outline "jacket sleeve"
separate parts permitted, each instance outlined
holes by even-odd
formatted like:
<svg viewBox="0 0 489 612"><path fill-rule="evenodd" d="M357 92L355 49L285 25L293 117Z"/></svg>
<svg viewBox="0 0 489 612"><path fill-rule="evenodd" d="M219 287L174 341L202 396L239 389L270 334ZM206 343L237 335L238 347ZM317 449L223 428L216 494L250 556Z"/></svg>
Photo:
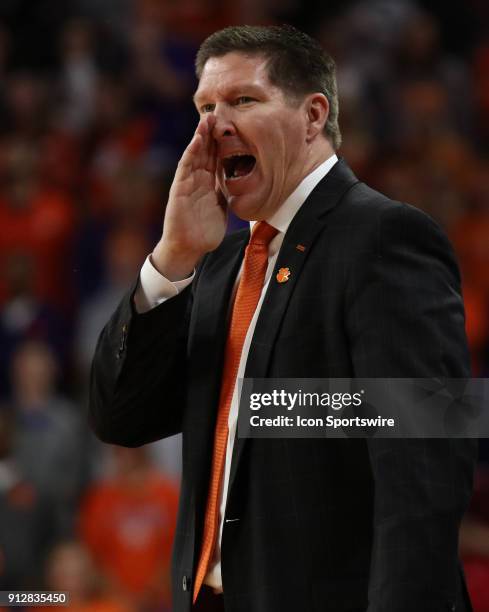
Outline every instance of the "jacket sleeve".
<svg viewBox="0 0 489 612"><path fill-rule="evenodd" d="M469 360L464 328L464 314L459 274L450 244L441 229L426 215L409 206L398 204L387 208L379 218L369 255L352 271L348 294L347 325L355 376L363 378L450 377L470 377ZM477 441L464 439L376 439L368 439L368 448L375 485L374 534L369 591L369 612L437 612L466 609L457 606L463 599L463 586L458 559L458 535L460 522L471 497L473 473L477 451Z"/></svg>
<svg viewBox="0 0 489 612"><path fill-rule="evenodd" d="M139 315L135 310L133 303L134 287L123 299L100 335L92 364L89 403L89 417L93 430L102 441L132 447L139 446L180 432L185 395L187 330L192 300L192 285L176 296L147 312Z"/></svg>

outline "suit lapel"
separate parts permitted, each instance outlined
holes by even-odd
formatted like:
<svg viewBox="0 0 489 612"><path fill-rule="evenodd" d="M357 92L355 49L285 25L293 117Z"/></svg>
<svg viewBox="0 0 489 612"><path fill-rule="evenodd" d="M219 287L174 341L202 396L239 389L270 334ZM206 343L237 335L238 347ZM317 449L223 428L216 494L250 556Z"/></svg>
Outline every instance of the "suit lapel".
<svg viewBox="0 0 489 612"><path fill-rule="evenodd" d="M295 289L304 265L315 241L327 223L327 214L338 202L344 193L358 181L342 159L316 187L293 219L284 238L260 313L247 360L246 377L266 377L272 349L291 296ZM280 268L288 268L291 272L288 282L279 283L275 277Z"/></svg>
<svg viewBox="0 0 489 612"><path fill-rule="evenodd" d="M285 235L258 319L248 357L245 374L245 378L267 378L271 356L280 327L290 299L297 285L300 275L314 243L327 223L329 211L335 207L345 193L355 184L359 182L342 158L311 193L292 221ZM246 439L237 437L234 446L229 485L230 492L234 481L242 452L246 443ZM289 268L291 273L288 282L279 283L275 277L280 268Z"/></svg>

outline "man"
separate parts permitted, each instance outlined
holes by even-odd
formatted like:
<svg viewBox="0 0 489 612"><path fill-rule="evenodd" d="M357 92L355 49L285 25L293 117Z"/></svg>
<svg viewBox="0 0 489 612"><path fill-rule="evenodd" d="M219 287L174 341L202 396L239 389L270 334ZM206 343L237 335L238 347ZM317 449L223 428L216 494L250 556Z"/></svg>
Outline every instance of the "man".
<svg viewBox="0 0 489 612"><path fill-rule="evenodd" d="M458 273L448 241L434 222L413 207L391 201L360 182L335 152L340 144L334 63L315 41L291 27L242 27L222 29L203 42L197 57L198 87L194 99L201 121L177 168L166 210L162 238L142 268L139 282L122 302L101 335L94 361L91 394L91 417L96 433L104 440L133 447L181 431L183 435L183 473L179 520L175 540L173 566L174 611L215 610L250 612L435 612L471 609L457 557L457 528L470 496L475 445L465 440L342 440L240 439L235 435L238 406L237 379L245 377L389 377L468 376L468 359ZM242 230L224 238L227 207L253 224L252 234Z"/></svg>

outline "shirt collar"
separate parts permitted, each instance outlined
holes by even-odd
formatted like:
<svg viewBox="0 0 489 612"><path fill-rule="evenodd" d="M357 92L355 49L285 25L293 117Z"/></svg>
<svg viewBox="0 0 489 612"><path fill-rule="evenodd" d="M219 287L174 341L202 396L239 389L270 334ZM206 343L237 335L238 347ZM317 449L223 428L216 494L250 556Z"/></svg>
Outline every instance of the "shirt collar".
<svg viewBox="0 0 489 612"><path fill-rule="evenodd" d="M333 154L305 177L297 187L269 219L266 219L267 223L277 229L280 233L285 233L292 220L309 195L316 186L328 173L338 160L337 154ZM257 221L250 221L251 230Z"/></svg>

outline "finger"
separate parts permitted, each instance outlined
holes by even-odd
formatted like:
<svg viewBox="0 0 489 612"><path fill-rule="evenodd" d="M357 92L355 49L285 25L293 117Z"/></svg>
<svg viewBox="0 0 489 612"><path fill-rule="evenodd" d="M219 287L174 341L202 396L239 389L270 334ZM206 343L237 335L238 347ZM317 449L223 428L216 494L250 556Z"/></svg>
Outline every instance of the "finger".
<svg viewBox="0 0 489 612"><path fill-rule="evenodd" d="M213 130L216 124L216 119L215 115L211 114L207 114L207 128L209 136L212 137L213 135Z"/></svg>
<svg viewBox="0 0 489 612"><path fill-rule="evenodd" d="M205 166L208 171L214 173L216 172L217 158L217 145L216 141L214 137L213 130L216 123L216 119L214 115L209 114L207 118L207 130L206 137L204 141L205 153L206 157L205 162Z"/></svg>
<svg viewBox="0 0 489 612"><path fill-rule="evenodd" d="M185 150L180 159L178 166L180 169L184 169L188 171L195 169L198 165L198 158L200 157L204 144L202 135L196 131L191 141Z"/></svg>
<svg viewBox="0 0 489 612"><path fill-rule="evenodd" d="M217 144L213 138L212 138L208 144L206 152L206 165L205 163L206 170L213 174L217 173L216 172L217 166Z"/></svg>
<svg viewBox="0 0 489 612"><path fill-rule="evenodd" d="M212 133L212 129L216 119L210 114L202 116L196 131L202 136L202 147L199 151L199 156L198 163L199 167L212 171L212 167L214 163L214 158L215 154L214 147L214 139Z"/></svg>
<svg viewBox="0 0 489 612"><path fill-rule="evenodd" d="M195 134L200 134L204 142L206 142L208 137L208 117L209 116L205 115L200 118L199 122L195 131Z"/></svg>
<svg viewBox="0 0 489 612"><path fill-rule="evenodd" d="M211 114L202 116L196 129L196 134L200 135L202 139L202 143L201 146L194 150L195 156L195 164L197 168L206 169L213 163L210 158L213 154L212 144L213 144L212 130L213 122L215 119Z"/></svg>
<svg viewBox="0 0 489 612"><path fill-rule="evenodd" d="M204 169L210 172L215 172L216 162L216 148L214 139L212 136L212 129L215 124L215 117L209 114L201 117L191 141L185 150L179 162L179 168L187 172L190 172L199 169Z"/></svg>

